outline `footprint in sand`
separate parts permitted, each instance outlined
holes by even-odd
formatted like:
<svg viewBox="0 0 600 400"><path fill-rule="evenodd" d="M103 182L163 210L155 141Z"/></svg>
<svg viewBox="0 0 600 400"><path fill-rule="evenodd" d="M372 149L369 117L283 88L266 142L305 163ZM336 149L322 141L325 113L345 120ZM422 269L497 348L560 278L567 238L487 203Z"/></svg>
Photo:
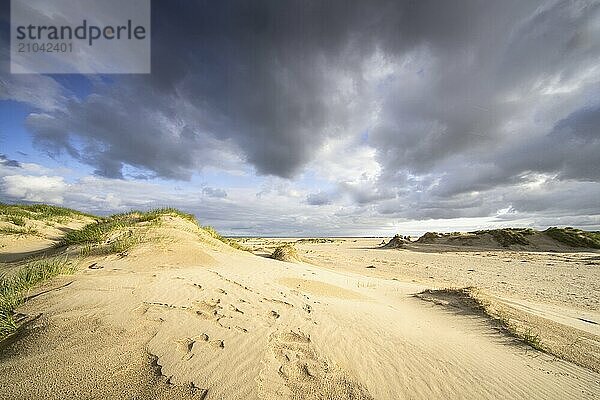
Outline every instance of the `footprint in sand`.
<svg viewBox="0 0 600 400"><path fill-rule="evenodd" d="M184 338L182 339L176 341L176 342L180 351L186 354L190 353L191 352L195 342L196 341L190 338Z"/></svg>
<svg viewBox="0 0 600 400"><path fill-rule="evenodd" d="M293 308L293 304L290 303L282 300L269 298L263 297L263 301L264 300L274 303L280 304L285 306L289 308Z"/></svg>
<svg viewBox="0 0 600 400"><path fill-rule="evenodd" d="M176 342L178 350L182 353L183 353L182 358L182 360L190 360L194 355L192 351L195 343L195 340L190 338L185 338L181 339L176 341Z"/></svg>
<svg viewBox="0 0 600 400"><path fill-rule="evenodd" d="M363 386L349 378L342 370L320 358L313 347L309 336L301 332L288 331L283 333L274 333L270 339L270 346L276 362L279 364L278 373L292 393L292 398L302 398L315 399L319 398L367 400L372 398ZM308 394L318 394L318 396L304 396Z"/></svg>
<svg viewBox="0 0 600 400"><path fill-rule="evenodd" d="M229 307L230 310L241 314L243 314L245 313L232 304L230 304Z"/></svg>
<svg viewBox="0 0 600 400"><path fill-rule="evenodd" d="M202 333L201 335L197 336L193 339L183 339L182 345L188 344L189 348L189 351L191 351L196 343L202 342L207 343L213 347L223 349L224 347L224 341L219 339L211 340L208 334ZM191 345L190 343L191 340Z"/></svg>
<svg viewBox="0 0 600 400"><path fill-rule="evenodd" d="M196 315L204 319L214 319L219 317L219 310L223 309L220 305L220 299L213 299L208 301L198 301L194 302L195 310Z"/></svg>
<svg viewBox="0 0 600 400"><path fill-rule="evenodd" d="M199 336L198 335L198 340L200 340L206 342L209 340L209 336L205 333L204 333Z"/></svg>

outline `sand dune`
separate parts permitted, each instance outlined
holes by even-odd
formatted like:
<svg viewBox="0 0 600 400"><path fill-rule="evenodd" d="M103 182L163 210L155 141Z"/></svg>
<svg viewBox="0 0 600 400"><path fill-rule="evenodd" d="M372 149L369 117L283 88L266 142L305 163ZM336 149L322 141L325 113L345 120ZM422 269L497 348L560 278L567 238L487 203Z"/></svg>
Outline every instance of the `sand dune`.
<svg viewBox="0 0 600 400"><path fill-rule="evenodd" d="M147 240L124 253L84 257L76 275L58 277L34 291L41 294L26 302L17 312L38 317L2 343L0 371L3 377L0 399L126 398L259 399L429 399L436 398L593 399L600 393L600 373L536 350L498 331L484 318L421 300L413 295L433 286L463 283L457 276L467 276L466 265L483 272L483 278L468 280L517 305L536 309L531 313L543 318L553 310L555 323L562 323L560 307L575 306L590 320L595 320L598 293L588 293L590 300L582 305L575 300L535 307L525 301L539 300L543 295L524 290L527 299L514 298L521 286L499 291L487 276L508 264L499 259L509 256L520 269L520 258L537 256L514 253L493 256L493 264L481 256L443 255L449 265L460 259L455 276L445 270L438 253L369 249L369 240L297 244L303 259L309 262L292 263L279 261L236 250L202 232L192 222L173 216L163 217L161 225L145 230ZM409 263L435 265L426 274L437 275L435 279L409 272ZM596 267L587 280L586 290L598 284ZM591 340L599 340L595 328L585 331Z"/></svg>

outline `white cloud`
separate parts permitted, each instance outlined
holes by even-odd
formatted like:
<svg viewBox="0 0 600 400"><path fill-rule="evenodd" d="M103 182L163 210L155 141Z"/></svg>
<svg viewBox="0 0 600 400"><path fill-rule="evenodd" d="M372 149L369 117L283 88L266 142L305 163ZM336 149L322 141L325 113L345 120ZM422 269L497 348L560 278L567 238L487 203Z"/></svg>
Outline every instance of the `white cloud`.
<svg viewBox="0 0 600 400"><path fill-rule="evenodd" d="M2 188L5 194L11 197L21 199L19 200L30 202L44 202L62 205L64 200L64 195L68 187L63 178L59 176L42 176L20 175L9 175L2 178Z"/></svg>

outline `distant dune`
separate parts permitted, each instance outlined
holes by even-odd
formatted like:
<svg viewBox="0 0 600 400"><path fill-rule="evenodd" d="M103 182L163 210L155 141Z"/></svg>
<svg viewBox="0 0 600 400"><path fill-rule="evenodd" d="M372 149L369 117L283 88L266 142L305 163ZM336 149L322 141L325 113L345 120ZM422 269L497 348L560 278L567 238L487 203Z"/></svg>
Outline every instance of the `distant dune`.
<svg viewBox="0 0 600 400"><path fill-rule="evenodd" d="M493 399L594 399L600 391L600 321L599 308L600 256L597 251L573 245L594 237L574 230L536 232L519 230L485 231L466 234L426 234L416 242L397 236L388 248L381 248L381 239L228 239L209 227L202 227L193 216L171 209L127 213L103 218L54 207L1 205L0 210L1 247L0 373L3 377L0 399L131 398L150 399Z"/></svg>
<svg viewBox="0 0 600 400"><path fill-rule="evenodd" d="M600 249L600 232L592 232L571 228L558 228L554 227L543 231L539 231L528 228L509 228L468 232L439 233L435 232L428 232L421 236L416 242L422 244L429 244L453 246L464 246L474 248L501 248L527 250L539 250L543 251Z"/></svg>

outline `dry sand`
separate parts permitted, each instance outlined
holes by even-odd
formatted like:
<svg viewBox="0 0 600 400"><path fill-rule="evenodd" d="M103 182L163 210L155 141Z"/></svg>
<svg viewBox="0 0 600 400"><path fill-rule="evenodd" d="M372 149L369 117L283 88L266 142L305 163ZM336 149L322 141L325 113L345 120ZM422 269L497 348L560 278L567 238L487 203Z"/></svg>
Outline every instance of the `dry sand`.
<svg viewBox="0 0 600 400"><path fill-rule="evenodd" d="M153 232L158 239L129 251L127 256L88 257L76 275L60 277L36 290L37 295L17 311L36 318L0 347L1 399L129 398L236 399L594 399L600 392L600 373L538 351L495 330L485 318L418 299L413 295L429 287L479 286L487 295L510 303L542 318L550 318L572 329L579 329L598 344L596 325L578 319L598 322L599 277L598 253L546 254L493 251L473 253L373 249L382 239L349 239L325 243L296 243L304 263L287 263L233 249L205 235L200 239L193 223L172 217ZM282 240L255 240L246 244L268 251ZM86 268L95 262L100 269Z"/></svg>

